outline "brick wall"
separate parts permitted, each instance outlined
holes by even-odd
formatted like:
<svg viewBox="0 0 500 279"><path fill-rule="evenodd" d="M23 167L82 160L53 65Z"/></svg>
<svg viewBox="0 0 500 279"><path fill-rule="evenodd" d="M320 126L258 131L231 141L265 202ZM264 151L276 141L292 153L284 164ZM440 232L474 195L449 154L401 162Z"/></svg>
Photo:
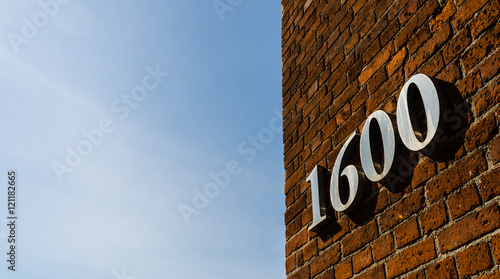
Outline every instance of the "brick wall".
<svg viewBox="0 0 500 279"><path fill-rule="evenodd" d="M500 0L329 0L282 0L283 9L282 28L284 158L286 206L286 269L288 278L470 278L500 278L500 136L498 130L500 118L500 49ZM461 129L448 129L437 151L427 154L416 152L408 154L411 173L399 187L390 191L385 183L367 183L361 203L351 214L335 213L335 220L315 233L307 229L312 222L311 190L306 178L317 164L330 171L345 140L355 131L360 131L367 117L378 109L395 115L398 96L405 82L419 72L435 78L443 89L444 101L448 108L461 117L458 123Z"/></svg>

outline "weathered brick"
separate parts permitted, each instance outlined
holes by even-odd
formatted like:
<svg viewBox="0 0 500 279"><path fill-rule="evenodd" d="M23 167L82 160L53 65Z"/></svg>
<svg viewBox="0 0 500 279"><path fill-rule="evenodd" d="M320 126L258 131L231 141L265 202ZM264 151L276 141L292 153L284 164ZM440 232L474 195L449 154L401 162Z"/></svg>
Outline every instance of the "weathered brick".
<svg viewBox="0 0 500 279"><path fill-rule="evenodd" d="M439 49L446 43L448 39L451 34L451 29L449 25L445 25L435 33L432 36L414 55L409 58L405 66L405 70L407 73L407 75L411 75L423 64Z"/></svg>
<svg viewBox="0 0 500 279"><path fill-rule="evenodd" d="M455 14L456 10L455 5L453 1L448 1L439 14L434 17L430 22L430 26L433 33L434 32L442 27L442 25L448 23L450 18Z"/></svg>
<svg viewBox="0 0 500 279"><path fill-rule="evenodd" d="M406 46L410 55L414 53L431 37L431 33L430 29L428 25L424 25L414 34L410 37Z"/></svg>
<svg viewBox="0 0 500 279"><path fill-rule="evenodd" d="M310 259L315 256L318 252L317 245L317 239L314 239L308 243L304 246L304 260L306 261Z"/></svg>
<svg viewBox="0 0 500 279"><path fill-rule="evenodd" d="M456 82L461 76L460 69L458 65L458 62L454 62L449 64L448 65L440 74L436 76L437 79L445 81L450 83L451 84L456 84Z"/></svg>
<svg viewBox="0 0 500 279"><path fill-rule="evenodd" d="M394 237L390 232L374 241L372 245L373 253L375 262L377 262L382 259L391 254L395 251Z"/></svg>
<svg viewBox="0 0 500 279"><path fill-rule="evenodd" d="M387 44L369 64L364 68L359 77L359 79L361 86L365 84L381 66L387 62L394 53L395 52L394 47L392 44Z"/></svg>
<svg viewBox="0 0 500 279"><path fill-rule="evenodd" d="M464 218L457 222L447 227L438 234L438 241L441 253L443 253L457 248L479 237L500 227L500 214L498 206L495 204L481 210Z"/></svg>
<svg viewBox="0 0 500 279"><path fill-rule="evenodd" d="M493 256L496 263L497 264L499 264L500 262L500 234L496 234L491 240L491 247Z"/></svg>
<svg viewBox="0 0 500 279"><path fill-rule="evenodd" d="M307 229L303 229L303 230L291 238L286 242L285 251L287 256L289 255L298 248L303 245L307 242Z"/></svg>
<svg viewBox="0 0 500 279"><path fill-rule="evenodd" d="M338 144L345 139L352 133L354 132L355 128L359 126L366 118L366 116L365 109L362 107L357 111L341 126L337 128L337 129L333 135L334 139L334 144L336 145Z"/></svg>
<svg viewBox="0 0 500 279"><path fill-rule="evenodd" d="M489 153L491 158L492 163L495 164L499 162L500 162L500 137L497 137L489 143L488 148Z"/></svg>
<svg viewBox="0 0 500 279"><path fill-rule="evenodd" d="M434 76L443 69L445 65L441 51L431 57L428 61L424 63L420 70L420 73L425 74L429 76Z"/></svg>
<svg viewBox="0 0 500 279"><path fill-rule="evenodd" d="M432 160L428 159L426 159L422 161L415 167L414 172L412 178L412 186L415 187L421 184L426 181L430 178L434 176L437 172L435 164Z"/></svg>
<svg viewBox="0 0 500 279"><path fill-rule="evenodd" d="M399 227L395 229L395 232L394 232L396 240L396 244L398 248L400 248L420 237L420 235L416 218L412 218Z"/></svg>
<svg viewBox="0 0 500 279"><path fill-rule="evenodd" d="M468 29L463 29L450 40L444 48L443 51L444 63L448 63L458 57L458 56L464 49L470 45L471 39ZM451 1L448 3L452 3Z"/></svg>
<svg viewBox="0 0 500 279"><path fill-rule="evenodd" d="M474 97L473 101L474 99L475 108L477 115L482 115L488 110L500 102L500 78L497 78L491 85L482 90Z"/></svg>
<svg viewBox="0 0 500 279"><path fill-rule="evenodd" d="M478 187L481 193L483 200L488 201L500 195L500 167L497 167L497 168L489 172L480 178L478 182Z"/></svg>
<svg viewBox="0 0 500 279"><path fill-rule="evenodd" d="M299 270L291 274L288 278L291 279L309 279L311 278L310 271L310 266L308 265L301 267Z"/></svg>
<svg viewBox="0 0 500 279"><path fill-rule="evenodd" d="M404 273L409 271L420 265L428 262L436 257L436 253L433 239L430 238L406 249L398 254L394 257L387 261L386 265L387 267L387 274L388 278L393 278Z"/></svg>
<svg viewBox="0 0 500 279"><path fill-rule="evenodd" d="M418 1L410 1L407 6L402 9L398 17L400 24L402 25L405 23L415 14L419 7Z"/></svg>
<svg viewBox="0 0 500 279"><path fill-rule="evenodd" d="M395 40L396 49L399 50L403 44L405 44L410 37L422 26L429 16L435 12L439 7L438 2L434 0L430 0L425 3L423 7L420 8L406 24L405 24L396 37Z"/></svg>
<svg viewBox="0 0 500 279"><path fill-rule="evenodd" d="M472 21L471 26L471 32L473 37L478 37L482 32L483 31L491 25L498 19L500 12L500 6L498 2L499 1L492 1L492 3L485 8L481 14L480 14Z"/></svg>
<svg viewBox="0 0 500 279"><path fill-rule="evenodd" d="M302 227L302 221L300 217L300 216L297 218L295 218L290 222L286 225L286 238L287 240L298 232Z"/></svg>
<svg viewBox="0 0 500 279"><path fill-rule="evenodd" d="M480 279L499 279L500 277L500 271L495 271L497 272L492 272L486 275L479 278Z"/></svg>
<svg viewBox="0 0 500 279"><path fill-rule="evenodd" d="M330 267L331 267L338 262L339 262L341 256L340 251L340 245L337 244L332 246L327 249L321 254L316 257L311 263L311 276L313 277Z"/></svg>
<svg viewBox="0 0 500 279"><path fill-rule="evenodd" d="M400 90L404 81L404 76L401 69L395 72L386 82L378 88L376 92L371 95L370 96L366 103L367 114L370 114L378 108L383 101L391 95Z"/></svg>
<svg viewBox="0 0 500 279"><path fill-rule="evenodd" d="M497 75L500 69L500 52L498 49L493 55L489 57L484 61L480 64L479 68L481 72L481 75L485 81L488 81L496 75Z"/></svg>
<svg viewBox="0 0 500 279"><path fill-rule="evenodd" d="M478 147L494 136L497 132L498 128L497 130L495 115L491 114L477 123L467 130L465 137L465 143L466 147L469 152L474 149Z"/></svg>
<svg viewBox="0 0 500 279"><path fill-rule="evenodd" d="M462 59L463 66L465 71L468 71L478 64L482 59L490 54L492 50L496 48L500 43L500 25L495 25L491 32L488 32L477 41L463 54ZM468 2L473 2L472 0Z"/></svg>
<svg viewBox="0 0 500 279"><path fill-rule="evenodd" d="M488 268L492 266L493 264L491 260L488 244L482 243L466 250L457 254L457 264L459 273L462 278L475 274Z"/></svg>
<svg viewBox="0 0 500 279"><path fill-rule="evenodd" d="M353 269L354 273L357 273L361 271L373 263L371 247L367 247L366 249L360 251L353 255L352 260Z"/></svg>
<svg viewBox="0 0 500 279"><path fill-rule="evenodd" d="M455 219L461 216L469 211L478 207L481 203L476 189L475 184L471 184L451 196L448 200L448 206L450 211L451 219Z"/></svg>
<svg viewBox="0 0 500 279"><path fill-rule="evenodd" d="M286 272L287 274L294 270L296 266L296 256L297 255L293 254L287 258L285 262L286 270Z"/></svg>
<svg viewBox="0 0 500 279"><path fill-rule="evenodd" d="M483 7L489 0L469 0L461 7L460 8L453 18L453 23L456 29L462 29L463 25L469 20L473 17L473 15Z"/></svg>
<svg viewBox="0 0 500 279"><path fill-rule="evenodd" d="M351 259L351 258L348 259L340 263L335 266L335 278L338 279L346 279L350 278L353 274Z"/></svg>
<svg viewBox="0 0 500 279"><path fill-rule="evenodd" d="M307 195L303 195L295 201L290 207L288 207L285 213L285 224L287 224L296 216L301 212L307 207L306 196Z"/></svg>
<svg viewBox="0 0 500 279"><path fill-rule="evenodd" d="M480 88L482 85L482 83L480 74L481 73L477 70L470 73L466 76L457 84L457 88L459 92L463 98L474 95L476 90Z"/></svg>
<svg viewBox="0 0 500 279"><path fill-rule="evenodd" d="M361 248L376 238L377 238L378 234L377 225L375 221L372 221L365 225L360 227L356 231L352 232L343 238L341 242L342 244L342 252L344 256L346 256L357 250Z"/></svg>
<svg viewBox="0 0 500 279"><path fill-rule="evenodd" d="M358 279L385 279L385 273L384 266L382 265L377 265L365 271L356 277Z"/></svg>
<svg viewBox="0 0 500 279"><path fill-rule="evenodd" d="M328 269L324 272L316 277L314 278L317 279L329 279L334 278L334 275L335 273L333 268L329 268L331 269Z"/></svg>
<svg viewBox="0 0 500 279"><path fill-rule="evenodd" d="M444 202L441 202L424 211L419 217L419 221L422 229L423 234L425 235L438 228L445 224L447 220L446 210L445 207Z"/></svg>
<svg viewBox="0 0 500 279"><path fill-rule="evenodd" d="M453 258L448 258L444 260L443 260L432 265L427 268L426 269L427 275L427 279L451 279L458 278L458 277L455 266L455 262Z"/></svg>
<svg viewBox="0 0 500 279"><path fill-rule="evenodd" d="M407 55L407 49L405 48L403 48L397 52L388 63L387 66L387 71L389 76L393 76L392 75L400 66L402 66L405 59Z"/></svg>
<svg viewBox="0 0 500 279"><path fill-rule="evenodd" d="M474 177L480 174L487 169L487 164L482 150L478 150L456 163L447 168L447 169L433 179L429 181L426 187L429 200L432 203L464 184Z"/></svg>
<svg viewBox="0 0 500 279"><path fill-rule="evenodd" d="M418 271L409 275L406 277L404 278L409 279L426 279L425 272L424 270L419 270L421 271Z"/></svg>
<svg viewBox="0 0 500 279"><path fill-rule="evenodd" d="M384 232L388 230L404 220L413 214L417 212L425 206L425 198L423 189L418 189L390 208L381 214L379 219L380 229Z"/></svg>

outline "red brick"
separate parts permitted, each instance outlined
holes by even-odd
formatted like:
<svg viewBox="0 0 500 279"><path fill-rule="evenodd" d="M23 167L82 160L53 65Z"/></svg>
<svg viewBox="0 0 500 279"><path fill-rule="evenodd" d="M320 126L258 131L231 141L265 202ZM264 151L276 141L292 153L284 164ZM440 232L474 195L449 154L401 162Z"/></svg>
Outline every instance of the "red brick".
<svg viewBox="0 0 500 279"><path fill-rule="evenodd" d="M395 52L394 47L392 44L387 44L368 65L364 68L359 77L360 84L361 86L365 84L381 66L387 62L394 53Z"/></svg>
<svg viewBox="0 0 500 279"><path fill-rule="evenodd" d="M389 76L390 76L401 66L402 66L405 59L407 55L407 50L406 48L402 48L401 50L396 53L388 63L387 66L387 71Z"/></svg>
<svg viewBox="0 0 500 279"><path fill-rule="evenodd" d="M346 279L350 278L353 274L351 259L351 258L348 259L340 263L335 266L335 278L338 279Z"/></svg>
<svg viewBox="0 0 500 279"><path fill-rule="evenodd" d="M470 151L478 147L483 144L490 139L497 133L497 129L495 115L491 114L477 123L473 126L467 130L465 137L465 142L467 150Z"/></svg>
<svg viewBox="0 0 500 279"><path fill-rule="evenodd" d="M480 73L477 69L463 78L457 85L457 87L461 95L464 99L475 94L476 90L480 88L482 86L482 82L481 78Z"/></svg>
<svg viewBox="0 0 500 279"><path fill-rule="evenodd" d="M394 239L393 234L389 233L374 241L372 245L373 253L375 262L377 262L382 259L391 254L394 253L395 249Z"/></svg>
<svg viewBox="0 0 500 279"><path fill-rule="evenodd" d="M496 234L491 240L491 243L492 253L495 260L496 264L499 264L500 262L500 234Z"/></svg>
<svg viewBox="0 0 500 279"><path fill-rule="evenodd" d="M420 235L416 218L412 218L399 227L395 229L395 233L396 243L397 247L400 248L406 245L420 237Z"/></svg>
<svg viewBox="0 0 500 279"><path fill-rule="evenodd" d="M370 246L365 249L360 251L353 255L352 260L353 269L354 273L357 273L363 270L367 267L371 265L373 262L372 256L372 252Z"/></svg>
<svg viewBox="0 0 500 279"><path fill-rule="evenodd" d="M307 207L306 195L303 195L298 199L289 207L287 209L285 213L285 224L287 224L296 216L301 212Z"/></svg>
<svg viewBox="0 0 500 279"><path fill-rule="evenodd" d="M448 206L450 211L451 219L455 219L463 215L469 211L478 207L481 203L476 189L475 184L471 184L451 196L448 200Z"/></svg>
<svg viewBox="0 0 500 279"><path fill-rule="evenodd" d="M496 79L491 85L480 91L474 98L475 108L477 115L482 115L488 110L499 103L500 103L500 78Z"/></svg>
<svg viewBox="0 0 500 279"><path fill-rule="evenodd" d="M500 214L498 206L496 204L488 207L468 216L453 224L447 227L438 234L438 241L441 253L447 252L463 245L479 237L500 227Z"/></svg>
<svg viewBox="0 0 500 279"><path fill-rule="evenodd" d="M370 114L377 109L384 100L393 94L401 89L404 82L404 77L403 73L401 69L399 69L381 86L377 90L377 91L370 96L366 103L367 114Z"/></svg>
<svg viewBox="0 0 500 279"><path fill-rule="evenodd" d="M337 145L351 134L354 132L355 128L357 128L366 118L366 114L365 109L362 107L357 111L341 126L337 129L333 136L334 140L334 144Z"/></svg>
<svg viewBox="0 0 500 279"><path fill-rule="evenodd" d="M355 111L365 103L368 98L368 93L367 86L364 86L351 100L351 109Z"/></svg>
<svg viewBox="0 0 500 279"><path fill-rule="evenodd" d="M325 271L325 272L321 274L314 278L317 279L329 279L334 278L334 270L335 269L331 268Z"/></svg>
<svg viewBox="0 0 500 279"><path fill-rule="evenodd" d="M428 182L426 187L429 201L432 203L443 197L481 173L487 169L487 164L482 151L478 150L452 165L436 177Z"/></svg>
<svg viewBox="0 0 500 279"><path fill-rule="evenodd" d="M341 256L340 251L340 247L338 244L332 246L327 249L321 254L315 258L314 259L311 263L311 276L313 277L320 273L326 269L331 267L338 262L339 262Z"/></svg>
<svg viewBox="0 0 500 279"><path fill-rule="evenodd" d="M456 29L460 30L466 22L472 18L474 14L482 8L489 0L468 0L458 11L453 18L453 23Z"/></svg>
<svg viewBox="0 0 500 279"><path fill-rule="evenodd" d="M448 63L456 58L464 49L470 45L471 39L468 29L463 29L449 41L445 47L444 47L443 51L444 63ZM448 3L452 3L451 1Z"/></svg>
<svg viewBox="0 0 500 279"><path fill-rule="evenodd" d="M434 76L443 69L445 65L441 51L433 56L426 62L423 65L420 70L420 73L425 74L429 76Z"/></svg>
<svg viewBox="0 0 500 279"><path fill-rule="evenodd" d="M500 137L497 137L497 138L491 141L488 146L488 149L492 163L495 164L499 162L500 162Z"/></svg>
<svg viewBox="0 0 500 279"><path fill-rule="evenodd" d="M384 232L388 230L404 220L413 214L417 212L425 206L425 198L423 189L418 189L380 215L379 223L380 225L380 229Z"/></svg>
<svg viewBox="0 0 500 279"><path fill-rule="evenodd" d="M478 37L478 35L496 21L498 20L498 18L500 11L500 6L498 2L499 1L494 1L489 5L487 6L481 14L480 14L472 21L471 26L471 32L473 37Z"/></svg>
<svg viewBox="0 0 500 279"><path fill-rule="evenodd" d="M407 45L406 46L410 55L417 51L431 36L431 32L428 26L424 25L413 35L410 38Z"/></svg>
<svg viewBox="0 0 500 279"><path fill-rule="evenodd" d="M438 2L434 0L426 1L426 4L417 11L409 21L405 24L396 37L395 40L396 49L400 49L402 45L404 45L407 41L424 23L428 18L432 14L439 8Z"/></svg>
<svg viewBox="0 0 500 279"><path fill-rule="evenodd" d="M287 258L285 262L286 270L286 272L287 274L294 270L296 266L296 256L297 255L293 254Z"/></svg>
<svg viewBox="0 0 500 279"><path fill-rule="evenodd" d="M448 23L450 18L455 14L456 10L455 5L453 1L448 1L447 3L438 15L436 15L432 20L431 18L430 24L432 32L434 32L442 27L442 25L446 24Z"/></svg>
<svg viewBox="0 0 500 279"><path fill-rule="evenodd" d="M447 220L446 210L445 207L444 202L440 202L423 212L419 217L419 221L422 229L422 233L425 235L438 228L445 224Z"/></svg>
<svg viewBox="0 0 500 279"><path fill-rule="evenodd" d="M493 29L480 38L466 51L462 57L462 61L465 71L468 71L479 63L482 59L490 54L492 50L496 48L500 43L500 25L495 25ZM474 2L473 0L468 2Z"/></svg>
<svg viewBox="0 0 500 279"><path fill-rule="evenodd" d="M488 201L500 195L500 167L497 167L497 168L491 171L480 178L478 182L478 187L481 193L483 200Z"/></svg>
<svg viewBox="0 0 500 279"><path fill-rule="evenodd" d="M415 187L421 184L426 181L430 178L434 176L437 172L435 163L431 160L430 159L426 159L422 161L415 167L414 172L412 178L412 186Z"/></svg>
<svg viewBox="0 0 500 279"><path fill-rule="evenodd" d="M306 261L310 259L315 256L318 252L317 245L317 241L318 240L314 239L308 243L304 246L304 260Z"/></svg>
<svg viewBox="0 0 500 279"><path fill-rule="evenodd" d="M500 279L500 271L496 271L481 277L478 279Z"/></svg>
<svg viewBox="0 0 500 279"><path fill-rule="evenodd" d="M492 266L493 264L491 260L488 244L484 243L480 244L472 247L456 255L457 260L457 264L459 273L462 278L475 274L488 268Z"/></svg>
<svg viewBox="0 0 500 279"><path fill-rule="evenodd" d="M291 238L287 241L285 247L287 257L289 255L298 248L303 245L307 242L307 229L303 229L303 230Z"/></svg>
<svg viewBox="0 0 500 279"><path fill-rule="evenodd" d="M386 262L388 278L393 278L411 270L418 266L428 262L436 257L436 254L433 237L428 239L406 249L398 254Z"/></svg>
<svg viewBox="0 0 500 279"><path fill-rule="evenodd" d="M481 72L481 75L485 81L488 81L496 75L497 75L500 69L500 51L497 50L493 55L489 57L484 61L481 64L479 68Z"/></svg>
<svg viewBox="0 0 500 279"><path fill-rule="evenodd" d="M427 275L427 279L451 279L458 278L458 277L455 266L455 262L453 258L448 258L446 259L441 261L430 266L426 269Z"/></svg>
<svg viewBox="0 0 500 279"><path fill-rule="evenodd" d="M435 51L439 49L446 43L448 39L451 34L451 29L449 25L445 25L435 33L432 36L414 55L410 57L405 65L405 70L407 75L411 75L423 64L429 60Z"/></svg>
<svg viewBox="0 0 500 279"><path fill-rule="evenodd" d="M356 279L383 279L387 278L385 276L384 266L382 265L377 265L379 266L375 266L365 271L359 275Z"/></svg>
<svg viewBox="0 0 500 279"><path fill-rule="evenodd" d="M357 250L361 248L373 240L378 237L377 223L373 221L365 225L360 227L360 228L344 237L341 242L342 244L342 252L344 256L346 256Z"/></svg>
<svg viewBox="0 0 500 279"><path fill-rule="evenodd" d="M426 279L425 275L425 271L423 270L421 270L417 272L411 274L404 278L409 279Z"/></svg>
<svg viewBox="0 0 500 279"><path fill-rule="evenodd" d="M407 6L402 9L398 17L400 24L402 25L405 23L415 14L419 7L418 2L419 1L410 1Z"/></svg>
<svg viewBox="0 0 500 279"><path fill-rule="evenodd" d="M381 85L387 80L387 76L386 72L384 68L380 68L372 77L367 83L367 87L369 92L372 93L376 91L380 86Z"/></svg>
<svg viewBox="0 0 500 279"><path fill-rule="evenodd" d="M456 84L456 82L461 76L460 69L458 65L458 61L453 63L449 64L440 74L436 76L436 78L450 83L451 84Z"/></svg>
<svg viewBox="0 0 500 279"><path fill-rule="evenodd" d="M300 216L299 217L292 220L291 222L287 224L286 229L286 238L287 240L298 232L302 227L302 222Z"/></svg>
<svg viewBox="0 0 500 279"><path fill-rule="evenodd" d="M309 279L311 278L310 273L310 269L309 265L305 265L307 266L304 266L294 273L288 276L288 279Z"/></svg>
<svg viewBox="0 0 500 279"><path fill-rule="evenodd" d="M334 235L333 236L333 241L336 241L346 235L350 231L349 226L349 219L347 218L341 218L341 219L337 221L338 227L337 225L337 230L336 230Z"/></svg>

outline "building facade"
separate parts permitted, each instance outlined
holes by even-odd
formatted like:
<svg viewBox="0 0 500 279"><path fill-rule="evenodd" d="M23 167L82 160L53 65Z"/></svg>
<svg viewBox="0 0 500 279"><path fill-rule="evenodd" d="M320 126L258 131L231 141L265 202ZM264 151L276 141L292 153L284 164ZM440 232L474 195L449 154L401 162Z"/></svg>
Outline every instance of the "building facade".
<svg viewBox="0 0 500 279"><path fill-rule="evenodd" d="M286 210L286 272L289 279L330 278L340 279L353 278L500 278L500 137L498 129L500 121L500 23L500 2L495 0L282 0L283 122Z"/></svg>

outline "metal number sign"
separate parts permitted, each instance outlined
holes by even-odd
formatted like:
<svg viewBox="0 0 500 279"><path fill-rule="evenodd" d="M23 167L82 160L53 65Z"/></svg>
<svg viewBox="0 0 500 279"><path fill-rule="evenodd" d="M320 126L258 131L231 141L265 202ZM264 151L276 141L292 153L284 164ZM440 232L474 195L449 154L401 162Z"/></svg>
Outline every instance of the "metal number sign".
<svg viewBox="0 0 500 279"><path fill-rule="evenodd" d="M374 182L382 181L390 173L396 154L396 143L398 134L405 146L412 151L420 151L424 149L432 142L440 124L440 88L431 78L422 74L417 74L408 80L404 85L399 96L397 107L397 116L396 120L398 133L395 132L394 125L390 115L383 111L375 111L367 118L360 136L355 132L348 138L341 149L333 167L330 184L330 202L334 210L341 212L348 212L353 210L361 200L364 188L365 177ZM308 228L312 231L316 231L334 217L327 214L327 201L324 193L323 168L316 166L306 180L311 183L313 210L313 224ZM425 131L418 123L418 114L415 102L416 96L421 98L426 119ZM347 165L352 153L359 146L362 170L353 165ZM381 142L374 142L380 137Z"/></svg>

